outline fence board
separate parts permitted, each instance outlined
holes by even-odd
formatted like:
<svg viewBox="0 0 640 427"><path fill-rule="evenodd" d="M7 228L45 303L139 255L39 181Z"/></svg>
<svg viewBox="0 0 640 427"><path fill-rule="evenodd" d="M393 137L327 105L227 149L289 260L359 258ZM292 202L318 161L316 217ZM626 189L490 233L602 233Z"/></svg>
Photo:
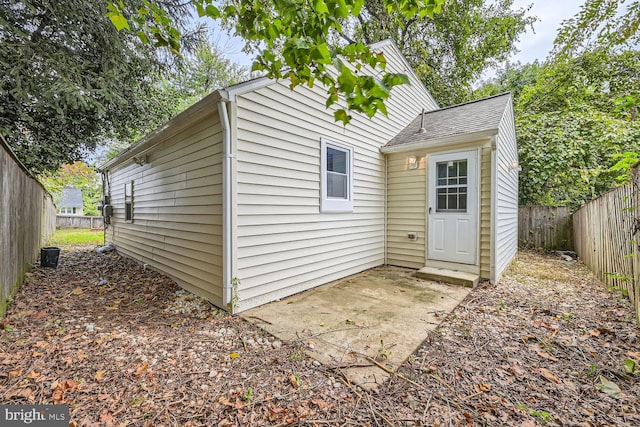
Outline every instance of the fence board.
<svg viewBox="0 0 640 427"><path fill-rule="evenodd" d="M56 222L56 227L60 229L90 229L95 230L100 229L104 229L103 217L97 216L61 215L57 215Z"/></svg>
<svg viewBox="0 0 640 427"><path fill-rule="evenodd" d="M24 278L24 274L37 259L40 247L52 236L55 230L56 210L52 198L40 183L28 173L26 169L14 155L2 137L0 135L0 319L4 316L7 306L7 300L13 295Z"/></svg>
<svg viewBox="0 0 640 427"><path fill-rule="evenodd" d="M574 213L572 218L573 228L573 241L576 252L583 261L607 286L617 288L629 297L635 308L637 321L640 326L640 253L640 167L636 167L633 180L630 184L620 187L605 194L587 204Z"/></svg>
<svg viewBox="0 0 640 427"><path fill-rule="evenodd" d="M519 244L522 247L530 247L547 249L551 250L562 249L568 250L572 249L571 228L571 213L569 207L560 207L531 205L519 207L519 222L518 226Z"/></svg>

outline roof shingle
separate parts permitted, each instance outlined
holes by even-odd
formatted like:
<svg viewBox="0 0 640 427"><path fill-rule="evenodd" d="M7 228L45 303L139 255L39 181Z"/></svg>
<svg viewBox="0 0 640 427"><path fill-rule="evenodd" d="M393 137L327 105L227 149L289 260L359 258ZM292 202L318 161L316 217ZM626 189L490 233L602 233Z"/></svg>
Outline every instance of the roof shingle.
<svg viewBox="0 0 640 427"><path fill-rule="evenodd" d="M419 132L422 118L420 114L403 130L386 144L385 148L409 143L428 142L434 140L438 140L443 138L485 131L497 131L511 96L508 92L487 98L424 113L424 124L425 132Z"/></svg>

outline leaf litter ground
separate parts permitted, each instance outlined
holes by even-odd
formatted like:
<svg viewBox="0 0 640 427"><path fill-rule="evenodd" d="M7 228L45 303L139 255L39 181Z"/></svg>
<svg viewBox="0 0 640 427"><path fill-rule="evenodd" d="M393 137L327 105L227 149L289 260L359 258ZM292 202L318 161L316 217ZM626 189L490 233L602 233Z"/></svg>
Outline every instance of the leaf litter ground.
<svg viewBox="0 0 640 427"><path fill-rule="evenodd" d="M264 425L407 426L640 426L640 341L632 307L617 290L606 290L584 266L550 254L522 251L498 285L480 284L452 313L443 316L442 323L377 394L369 393L347 383L337 366L323 366L306 356L302 342L283 343L250 323L220 311L176 286L171 280L115 253L97 254L86 247L63 251L58 269L33 268L18 293L0 326L0 404L69 404L73 426L260 426Z"/></svg>

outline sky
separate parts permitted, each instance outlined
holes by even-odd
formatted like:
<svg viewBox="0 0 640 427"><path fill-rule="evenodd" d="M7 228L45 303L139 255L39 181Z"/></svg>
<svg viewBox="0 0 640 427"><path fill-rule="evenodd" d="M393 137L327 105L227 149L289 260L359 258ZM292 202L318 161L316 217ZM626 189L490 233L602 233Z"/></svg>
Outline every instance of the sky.
<svg viewBox="0 0 640 427"><path fill-rule="evenodd" d="M514 8L518 9L532 5L529 15L537 16L539 20L534 25L534 31L528 30L526 34L522 35L519 42L516 45L520 52L512 60L512 62L519 61L524 64L532 62L536 59L544 60L552 48L556 33L562 21L573 17L579 10L585 0L514 0Z"/></svg>

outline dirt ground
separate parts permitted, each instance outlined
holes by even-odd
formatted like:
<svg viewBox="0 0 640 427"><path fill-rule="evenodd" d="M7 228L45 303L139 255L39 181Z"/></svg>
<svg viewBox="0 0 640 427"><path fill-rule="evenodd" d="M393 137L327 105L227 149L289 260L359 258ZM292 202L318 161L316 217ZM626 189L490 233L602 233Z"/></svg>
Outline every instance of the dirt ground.
<svg viewBox="0 0 640 427"><path fill-rule="evenodd" d="M640 426L640 341L632 307L617 291L604 289L582 265L540 253L522 252L498 285L481 284L450 314L441 316L442 323L377 393L369 393L349 384L340 373L346 366L325 366L306 356L302 342L282 342L239 317L231 317L179 289L172 281L114 253L99 255L86 249L63 251L58 269L34 268L17 294L5 319L0 322L0 404L70 404L73 425L90 426L283 426L292 425L327 426Z"/></svg>

